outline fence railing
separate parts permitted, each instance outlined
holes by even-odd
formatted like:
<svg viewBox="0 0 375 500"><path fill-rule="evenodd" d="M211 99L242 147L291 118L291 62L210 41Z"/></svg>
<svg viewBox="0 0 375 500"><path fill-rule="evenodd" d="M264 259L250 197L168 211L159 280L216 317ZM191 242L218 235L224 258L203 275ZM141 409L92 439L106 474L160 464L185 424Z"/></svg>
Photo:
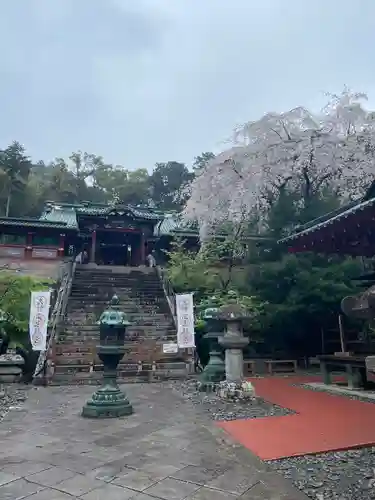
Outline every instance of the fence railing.
<svg viewBox="0 0 375 500"><path fill-rule="evenodd" d="M170 281L167 274L166 270L159 266L156 266L157 273L162 284L164 291L173 319L176 330L178 330L178 324L176 302L176 294ZM186 353L186 359L185 357L187 373L195 373L199 363L197 357L195 348L187 348L189 349L184 349Z"/></svg>
<svg viewBox="0 0 375 500"><path fill-rule="evenodd" d="M75 260L68 262L61 279L59 288L54 306L50 317L46 350L40 352L37 364L34 373L34 379L43 379L43 383L45 383L46 379L53 375L53 366L54 350L57 337L58 326L65 316L69 297L75 272L76 264Z"/></svg>
<svg viewBox="0 0 375 500"><path fill-rule="evenodd" d="M176 304L175 293L173 289L172 285L168 277L166 270L161 267L157 265L156 268L157 273L162 284L167 301L174 321L175 326L177 329L177 323Z"/></svg>

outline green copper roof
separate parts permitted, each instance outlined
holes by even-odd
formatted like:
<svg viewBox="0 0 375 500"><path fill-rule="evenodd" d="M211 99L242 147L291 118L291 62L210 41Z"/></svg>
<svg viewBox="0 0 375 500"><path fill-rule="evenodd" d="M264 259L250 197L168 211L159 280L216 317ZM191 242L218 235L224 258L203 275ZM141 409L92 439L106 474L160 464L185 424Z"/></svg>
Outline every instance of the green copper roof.
<svg viewBox="0 0 375 500"><path fill-rule="evenodd" d="M0 217L0 225L12 226L25 227L31 227L29 228L37 227L42 228L67 229L67 224L62 222L57 222L45 220L28 218L24 218Z"/></svg>
<svg viewBox="0 0 375 500"><path fill-rule="evenodd" d="M322 229L335 224L339 221L350 218L362 211L374 206L375 204L375 197L368 200L360 202L353 202L352 204L330 213L318 219L312 221L301 228L301 230L279 241L280 244L291 243L305 236Z"/></svg>
<svg viewBox="0 0 375 500"><path fill-rule="evenodd" d="M136 207L125 205L116 205L112 206L107 204L98 204L88 203L72 204L53 202L47 202L45 210L42 215L40 220L58 223L64 223L70 228L78 229L77 216L103 216L111 214L112 211L116 211L120 216L127 213L136 219L146 219L157 222L161 220L164 217L158 213L153 212L151 209L146 209L142 207Z"/></svg>
<svg viewBox="0 0 375 500"><path fill-rule="evenodd" d="M55 206L49 207L45 210L40 218L41 221L47 221L53 223L63 223L68 227L77 229L78 227L76 216L76 210L72 207L68 207L57 205L53 205Z"/></svg>
<svg viewBox="0 0 375 500"><path fill-rule="evenodd" d="M162 220L155 226L154 231L154 236L158 237L160 236L175 235L179 234L196 236L198 234L198 230L192 226L183 221L181 217L178 213L173 213L171 214L166 214Z"/></svg>

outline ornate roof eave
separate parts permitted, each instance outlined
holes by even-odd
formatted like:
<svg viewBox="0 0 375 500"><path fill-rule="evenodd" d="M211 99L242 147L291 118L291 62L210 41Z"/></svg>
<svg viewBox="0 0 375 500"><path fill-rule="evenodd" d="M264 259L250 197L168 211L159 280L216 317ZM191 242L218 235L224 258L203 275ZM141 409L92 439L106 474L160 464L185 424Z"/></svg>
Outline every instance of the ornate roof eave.
<svg viewBox="0 0 375 500"><path fill-rule="evenodd" d="M68 226L65 222L58 222L46 221L38 219L23 218L0 217L0 226L10 226L36 228L47 228L67 230L73 230L76 228Z"/></svg>
<svg viewBox="0 0 375 500"><path fill-rule="evenodd" d="M104 216L108 215L112 212L116 211L121 212L127 212L131 213L133 217L140 220L144 219L152 221L159 221L164 218L162 215L152 212L153 211L143 209L139 207L135 207L128 205L117 204L112 206L104 205L91 206L82 204L76 208L77 215L86 216Z"/></svg>
<svg viewBox="0 0 375 500"><path fill-rule="evenodd" d="M356 216L361 212L373 207L375 204L375 197L364 201L353 203L348 206L344 207L340 210L338 210L320 218L321 222L316 222L320 219L316 219L307 225L304 226L305 228L278 241L279 244L292 244L301 239L328 227L332 227L346 219L352 218ZM327 216L331 215L331 217Z"/></svg>

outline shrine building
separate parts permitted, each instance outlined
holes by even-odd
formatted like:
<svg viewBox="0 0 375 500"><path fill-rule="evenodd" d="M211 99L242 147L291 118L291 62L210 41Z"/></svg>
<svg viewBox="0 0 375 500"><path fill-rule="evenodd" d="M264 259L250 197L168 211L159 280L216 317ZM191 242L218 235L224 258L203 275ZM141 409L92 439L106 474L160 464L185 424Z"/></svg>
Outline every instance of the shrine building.
<svg viewBox="0 0 375 500"><path fill-rule="evenodd" d="M279 241L279 244L287 246L290 253L307 252L344 255L355 257L365 257L370 258L375 255L375 181L362 198L338 209L313 220L306 224L297 228L294 233Z"/></svg>
<svg viewBox="0 0 375 500"><path fill-rule="evenodd" d="M87 252L90 262L104 265L118 265L137 266L145 264L148 253L154 250L161 260L165 259L165 250L169 250L172 239L181 236L189 248L199 248L199 240L198 231L184 225L177 213L164 213L148 208L120 205L111 206L86 202L75 204L48 202L40 218L22 218L0 217L0 259L6 258L26 260L31 259L53 260L62 259L66 256L75 255L84 250Z"/></svg>

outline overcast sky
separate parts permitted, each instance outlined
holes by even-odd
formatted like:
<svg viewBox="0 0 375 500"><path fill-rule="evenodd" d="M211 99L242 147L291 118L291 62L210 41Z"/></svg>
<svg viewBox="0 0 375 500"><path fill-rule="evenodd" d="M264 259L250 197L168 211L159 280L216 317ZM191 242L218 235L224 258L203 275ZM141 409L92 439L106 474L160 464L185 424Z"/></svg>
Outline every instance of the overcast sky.
<svg viewBox="0 0 375 500"><path fill-rule="evenodd" d="M219 150L235 125L259 117L267 111L281 111L301 104L314 107L320 106L323 91L340 92L344 84L358 91L367 91L375 108L375 0L316 0L312 2L301 0L0 0L0 92L1 98L0 149L14 139L22 142L34 159L48 160L79 149L101 155L109 162L121 164L129 168L152 167L155 162L174 160L190 163L202 151Z"/></svg>

